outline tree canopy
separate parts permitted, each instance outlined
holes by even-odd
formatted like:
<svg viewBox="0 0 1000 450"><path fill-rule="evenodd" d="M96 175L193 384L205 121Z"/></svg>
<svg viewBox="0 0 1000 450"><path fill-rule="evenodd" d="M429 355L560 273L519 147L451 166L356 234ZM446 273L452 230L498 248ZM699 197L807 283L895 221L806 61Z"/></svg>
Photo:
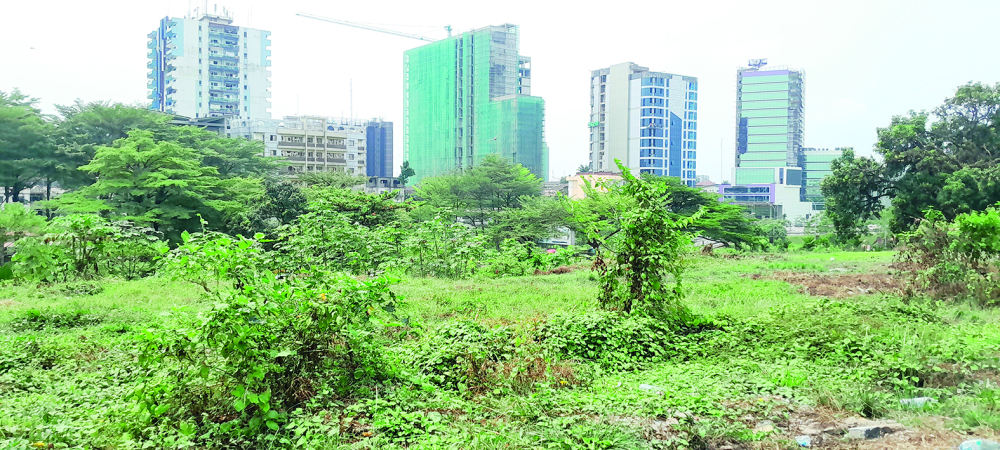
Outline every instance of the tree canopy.
<svg viewBox="0 0 1000 450"><path fill-rule="evenodd" d="M833 175L824 180L822 190L827 199L826 208L840 237L852 238L868 232L863 223L878 216L883 208L882 201L889 201L894 211L889 226L895 232L911 230L929 207L939 211L949 220L965 212L982 210L1000 200L1000 176L998 144L1000 140L1000 84L969 83L959 87L954 95L933 111L933 116L926 112L916 112L894 117L888 126L877 130L878 140L874 150L882 161L870 158L856 158L852 151L846 154L832 165Z"/></svg>

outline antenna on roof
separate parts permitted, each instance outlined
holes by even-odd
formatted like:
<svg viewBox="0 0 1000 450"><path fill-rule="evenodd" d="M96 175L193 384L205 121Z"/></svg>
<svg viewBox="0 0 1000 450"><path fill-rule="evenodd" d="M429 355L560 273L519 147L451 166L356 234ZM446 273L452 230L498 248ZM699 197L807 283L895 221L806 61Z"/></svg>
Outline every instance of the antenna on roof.
<svg viewBox="0 0 1000 450"><path fill-rule="evenodd" d="M760 70L760 68L768 64L766 57L762 59L750 59L748 65L750 67L756 70Z"/></svg>

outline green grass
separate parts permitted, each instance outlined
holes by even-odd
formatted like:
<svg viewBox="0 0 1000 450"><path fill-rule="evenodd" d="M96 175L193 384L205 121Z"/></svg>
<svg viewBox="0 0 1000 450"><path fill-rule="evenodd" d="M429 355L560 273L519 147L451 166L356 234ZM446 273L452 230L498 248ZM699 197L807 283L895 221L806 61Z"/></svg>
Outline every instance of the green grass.
<svg viewBox="0 0 1000 450"><path fill-rule="evenodd" d="M837 301L800 293L797 287L767 277L775 271L826 274L886 271L893 255L887 252L792 253L691 258L684 280L686 303L695 314L711 319L719 327L683 337L684 358L649 361L627 371L581 361L569 363L582 383L566 385L545 382L523 391L503 383L477 394L430 385L408 358L414 348L434 336L435 329L461 321L475 321L490 327L527 325L521 333L556 313L582 313L596 308L597 285L588 269L561 275L465 280L407 278L393 288L407 300L399 313L412 318L422 332L388 350L404 380L377 390L377 399L344 399L294 412L282 436L299 439L292 429L309 430L303 448L532 448L551 444L563 448L671 448L716 443L784 439L752 431L759 420L780 423L802 405L819 406L844 415L866 413L919 423L921 417L945 416L949 427L962 431L1000 429L997 358L1000 353L1000 314L961 303L949 304L871 294ZM98 285L0 286L0 448L21 448L29 442L53 443L58 448L138 448L126 433L136 426L130 394L143 380L136 364L137 347L146 328L169 328L207 308L199 287L189 283L153 278L131 282L104 280ZM340 415L351 416L374 433L368 437L338 431ZM918 410L903 408L898 399L928 395L939 401ZM664 429L650 428L666 419L676 422Z"/></svg>

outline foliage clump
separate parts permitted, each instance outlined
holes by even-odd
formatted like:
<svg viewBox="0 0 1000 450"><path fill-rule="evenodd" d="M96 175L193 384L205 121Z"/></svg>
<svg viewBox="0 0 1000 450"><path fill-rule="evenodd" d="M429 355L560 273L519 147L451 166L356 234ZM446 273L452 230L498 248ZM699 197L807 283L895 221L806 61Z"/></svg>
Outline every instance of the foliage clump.
<svg viewBox="0 0 1000 450"><path fill-rule="evenodd" d="M994 206L983 211L961 214L952 221L948 221L941 212L932 209L925 212L925 216L916 230L903 236L905 246L899 254L897 264L909 271L913 292L928 292L936 298L968 298L983 306L995 306L1000 303L1000 290L996 287L1000 279L1000 211Z"/></svg>
<svg viewBox="0 0 1000 450"><path fill-rule="evenodd" d="M388 288L394 280L382 277L363 282L345 275L316 270L281 279L262 267L233 267L233 254L251 255L259 245L243 238L236 244L203 245L185 252L226 253L199 262L227 266L214 274L234 281L235 289L208 292L214 306L195 321L176 329L146 330L142 337L140 364L147 370L144 385L133 394L143 409L142 421L147 427L176 429L196 443L216 434L231 439L230 446L245 445L266 429L276 431L288 418L288 411L318 396L350 396L371 383L380 382L394 376L382 353L387 338L386 327L401 326L393 314L402 303ZM191 271L191 264L188 258L182 270Z"/></svg>
<svg viewBox="0 0 1000 450"><path fill-rule="evenodd" d="M616 160L623 177L621 181L599 181L593 186L586 185L587 194L603 207L598 210L570 204L578 223L586 224L588 237L597 250L594 265L600 286L598 300L604 308L629 313L635 312L670 320L689 317L689 313L681 303L682 294L683 252L690 246L693 234L684 230L704 214L702 209L687 217L673 218L668 208L670 187L664 179L652 177L636 178L621 162Z"/></svg>

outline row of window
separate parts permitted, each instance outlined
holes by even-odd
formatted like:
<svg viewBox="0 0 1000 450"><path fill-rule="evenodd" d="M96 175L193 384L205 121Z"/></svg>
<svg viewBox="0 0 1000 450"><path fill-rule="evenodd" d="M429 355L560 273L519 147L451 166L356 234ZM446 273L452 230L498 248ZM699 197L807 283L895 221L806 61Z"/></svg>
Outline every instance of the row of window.
<svg viewBox="0 0 1000 450"><path fill-rule="evenodd" d="M648 88L642 88L640 92L641 96L655 96L662 97L666 96L667 92L664 88L654 88L650 87Z"/></svg>
<svg viewBox="0 0 1000 450"><path fill-rule="evenodd" d="M685 149L692 149L692 150L696 149L696 141L683 141L682 148Z"/></svg>
<svg viewBox="0 0 1000 450"><path fill-rule="evenodd" d="M687 91L686 99L689 100L697 100L697 92L695 92L689 91L688 93Z"/></svg>
<svg viewBox="0 0 1000 450"><path fill-rule="evenodd" d="M641 111L641 117L664 117L664 109L660 108L643 108Z"/></svg>
<svg viewBox="0 0 1000 450"><path fill-rule="evenodd" d="M641 99L641 106L665 106L665 98L655 98L645 97ZM602 111L604 106L602 105Z"/></svg>
<svg viewBox="0 0 1000 450"><path fill-rule="evenodd" d="M684 124L684 129L693 130L697 130L697 122L685 121Z"/></svg>
<svg viewBox="0 0 1000 450"><path fill-rule="evenodd" d="M666 159L658 158L640 158L640 167L669 167L673 165L673 163ZM687 160L682 162L682 169L696 169L696 162L693 160Z"/></svg>
<svg viewBox="0 0 1000 450"><path fill-rule="evenodd" d="M661 77L646 77L642 78L641 85L644 86L669 86L669 80Z"/></svg>
<svg viewBox="0 0 1000 450"><path fill-rule="evenodd" d="M649 139L640 139L640 147L664 147L664 139L657 139L651 138Z"/></svg>

